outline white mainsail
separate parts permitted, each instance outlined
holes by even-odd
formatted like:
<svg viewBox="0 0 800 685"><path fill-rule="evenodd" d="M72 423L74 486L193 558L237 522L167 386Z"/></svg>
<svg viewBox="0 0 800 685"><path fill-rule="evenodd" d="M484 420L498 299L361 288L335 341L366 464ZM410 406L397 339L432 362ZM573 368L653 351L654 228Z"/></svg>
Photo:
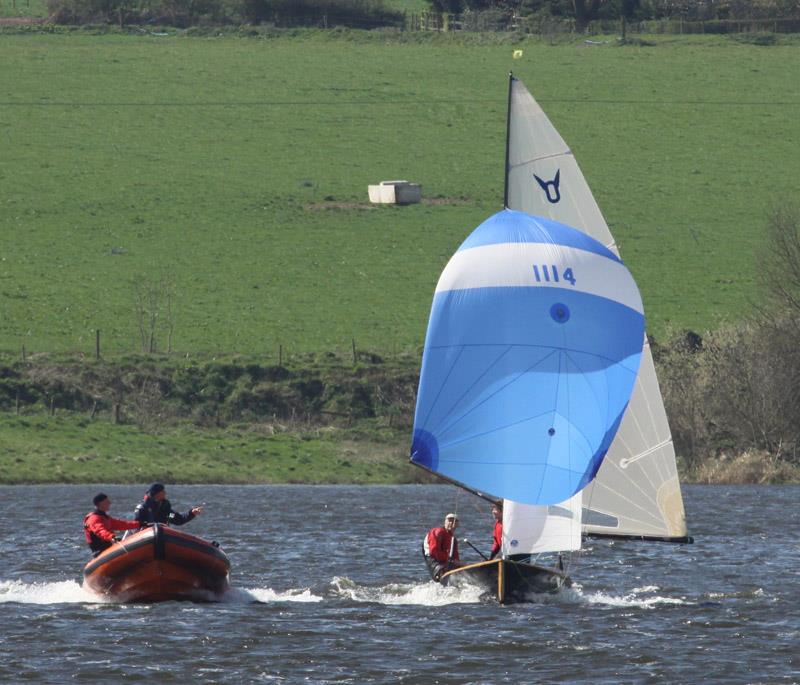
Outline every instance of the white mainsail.
<svg viewBox="0 0 800 685"><path fill-rule="evenodd" d="M505 500L503 511L503 529L501 553L504 558L513 555L577 550L581 548L581 493L577 493L567 501L556 505L531 505Z"/></svg>
<svg viewBox="0 0 800 685"><path fill-rule="evenodd" d="M596 478L583 492L583 531L588 533L665 538L681 538L687 535L683 502L679 483L672 439L649 346L645 337L639 375L628 407L618 432ZM585 232L618 254L615 242L583 175L570 150L538 104L520 81L512 77L509 96L508 155L506 175L506 207L562 222Z"/></svg>

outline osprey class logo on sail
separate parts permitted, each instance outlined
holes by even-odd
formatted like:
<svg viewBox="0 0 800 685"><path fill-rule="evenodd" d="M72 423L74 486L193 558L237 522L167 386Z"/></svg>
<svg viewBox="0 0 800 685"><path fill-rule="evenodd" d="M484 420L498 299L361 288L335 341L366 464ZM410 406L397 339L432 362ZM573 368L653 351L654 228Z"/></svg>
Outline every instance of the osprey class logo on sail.
<svg viewBox="0 0 800 685"><path fill-rule="evenodd" d="M552 180L548 181L544 180L534 173L533 175L537 182L544 192L548 201L552 204L555 204L559 202L561 198L560 189L560 169L559 169Z"/></svg>

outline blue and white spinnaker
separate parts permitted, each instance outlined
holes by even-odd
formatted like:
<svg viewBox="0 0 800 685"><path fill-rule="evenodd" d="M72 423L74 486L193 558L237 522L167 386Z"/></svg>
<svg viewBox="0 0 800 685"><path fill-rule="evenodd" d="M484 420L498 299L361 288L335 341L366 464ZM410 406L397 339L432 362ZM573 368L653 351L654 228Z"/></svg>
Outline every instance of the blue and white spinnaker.
<svg viewBox="0 0 800 685"><path fill-rule="evenodd" d="M486 220L466 240L445 267L436 289L424 349L411 452L412 462L476 490L527 504L554 504L569 499L594 477L621 421L637 376L644 333L643 305L634 280L619 258L594 239L564 224L506 209Z"/></svg>

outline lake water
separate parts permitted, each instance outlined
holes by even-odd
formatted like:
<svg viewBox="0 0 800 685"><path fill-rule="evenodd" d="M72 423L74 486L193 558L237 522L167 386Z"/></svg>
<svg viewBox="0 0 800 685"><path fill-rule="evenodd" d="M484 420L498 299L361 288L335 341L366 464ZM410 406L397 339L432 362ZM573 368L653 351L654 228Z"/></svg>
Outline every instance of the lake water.
<svg viewBox="0 0 800 685"><path fill-rule="evenodd" d="M113 498L111 514L127 519L145 486L0 486L4 514L0 520L0 682L279 683L800 683L800 487L689 486L683 489L694 546L592 541L571 564L574 588L531 604L504 606L481 600L471 588L443 588L428 581L419 550L422 535L448 511L458 507L464 534L486 551L490 545L491 519L486 506L449 487L421 486L174 486L167 489L177 510L205 501L206 512L182 530L219 541L231 558L233 593L220 604L123 605L100 602L81 588L81 571L88 558L80 527L93 495L101 488Z"/></svg>

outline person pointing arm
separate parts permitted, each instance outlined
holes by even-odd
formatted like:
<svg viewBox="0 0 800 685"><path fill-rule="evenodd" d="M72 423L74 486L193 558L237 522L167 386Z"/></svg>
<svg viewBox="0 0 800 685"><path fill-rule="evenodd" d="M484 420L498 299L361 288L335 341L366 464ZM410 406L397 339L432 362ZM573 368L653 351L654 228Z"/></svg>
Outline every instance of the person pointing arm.
<svg viewBox="0 0 800 685"><path fill-rule="evenodd" d="M137 505L134 514L141 527L154 523L159 523L173 525L184 525L203 512L203 506L195 506L185 514L173 511L170 503L166 496L166 490L164 485L160 483L154 483L148 489L141 503Z"/></svg>

